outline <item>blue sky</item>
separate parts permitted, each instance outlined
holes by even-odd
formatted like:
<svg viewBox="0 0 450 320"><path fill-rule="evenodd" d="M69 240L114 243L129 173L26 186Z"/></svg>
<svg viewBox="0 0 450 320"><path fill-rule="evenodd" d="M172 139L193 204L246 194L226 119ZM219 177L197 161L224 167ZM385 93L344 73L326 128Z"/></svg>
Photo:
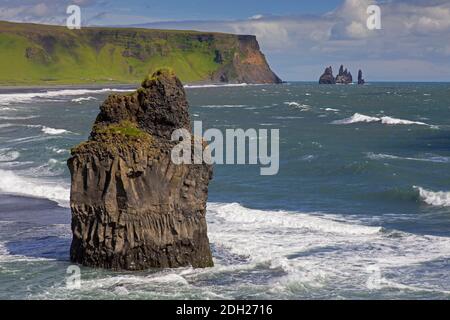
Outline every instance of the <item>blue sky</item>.
<svg viewBox="0 0 450 320"><path fill-rule="evenodd" d="M131 20L133 16L149 21L174 20L217 20L244 19L257 15L279 15L304 14L322 14L336 8L343 0L311 1L287 0L276 1L264 0L246 0L238 1L234 0L224 1L198 0L180 1L182 0L167 0L163 1L157 0L144 1L140 0L130 0L126 1L116 0L110 0L108 8L116 8L118 14L122 14L130 17ZM134 23L135 21L128 20L121 23ZM101 10L101 5L97 9Z"/></svg>
<svg viewBox="0 0 450 320"><path fill-rule="evenodd" d="M185 29L256 35L273 69L283 80L317 80L326 66L332 65L336 69L343 63L355 74L359 68L363 69L366 79L374 81L450 81L450 0L318 0L314 1L292 0L239 0L220 1L196 0L185 1L177 0L0 0L0 20L57 24L65 24L65 10L68 4L77 4L82 8L84 25L137 25L150 28ZM369 31L366 26L367 7L374 4L380 5L382 14L382 30Z"/></svg>

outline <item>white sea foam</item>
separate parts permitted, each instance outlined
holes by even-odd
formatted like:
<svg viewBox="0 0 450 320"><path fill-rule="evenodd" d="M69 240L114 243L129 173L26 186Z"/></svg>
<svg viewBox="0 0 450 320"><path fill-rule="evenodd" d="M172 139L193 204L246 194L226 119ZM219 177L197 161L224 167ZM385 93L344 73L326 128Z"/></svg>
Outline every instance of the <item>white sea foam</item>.
<svg viewBox="0 0 450 320"><path fill-rule="evenodd" d="M213 88L232 87L245 87L251 85L246 83L241 83L239 84L214 84L196 85L186 85L183 87L189 89L206 88Z"/></svg>
<svg viewBox="0 0 450 320"><path fill-rule="evenodd" d="M20 157L20 152L6 148L4 149L0 149L0 162L9 162L14 161Z"/></svg>
<svg viewBox="0 0 450 320"><path fill-rule="evenodd" d="M0 119L3 120L27 120L37 118L40 116L0 116Z"/></svg>
<svg viewBox="0 0 450 320"><path fill-rule="evenodd" d="M14 103L29 103L35 101L36 99L47 100L51 100L55 98L67 97L74 96L81 96L89 94L99 94L107 92L130 92L134 90L123 89L119 89L105 88L103 89L76 89L56 90L40 92L24 93L4 94L0 94L0 105L8 105Z"/></svg>
<svg viewBox="0 0 450 320"><path fill-rule="evenodd" d="M249 209L236 204L226 204L210 203L207 216L210 240L217 246L226 248L236 255L247 257L254 265L268 264L271 269L281 268L286 275L272 280L271 288L284 292L298 286L317 287L329 285L334 281L338 287L342 282L363 288L370 274L367 273L367 266L378 266L382 272L402 267L410 266L450 257L450 238L418 235L397 232L395 237L380 227L365 225L356 220L352 220L345 216L337 216L278 211L266 211ZM405 272L403 268L403 273L399 274L397 280L400 285ZM443 292L439 288L434 291Z"/></svg>
<svg viewBox="0 0 450 320"><path fill-rule="evenodd" d="M311 109L311 106L297 102L293 101L294 102L284 102L285 105L289 105L287 106L298 108L303 110L301 111L306 111Z"/></svg>
<svg viewBox="0 0 450 320"><path fill-rule="evenodd" d="M339 112L341 110L337 109L331 108L326 108L325 111Z"/></svg>
<svg viewBox="0 0 450 320"><path fill-rule="evenodd" d="M423 122L420 122L407 120L394 118L386 116L380 118L382 124L393 125L422 125L427 126L429 125Z"/></svg>
<svg viewBox="0 0 450 320"><path fill-rule="evenodd" d="M199 107L204 108L213 108L211 109L219 108L217 109L224 108L240 108L247 107L247 105L204 105Z"/></svg>
<svg viewBox="0 0 450 320"><path fill-rule="evenodd" d="M364 114L355 113L354 115L348 118L340 120L333 121L332 124L343 125L349 124L360 123L364 122L367 123L375 122L379 122L381 121L380 118L363 115Z"/></svg>
<svg viewBox="0 0 450 320"><path fill-rule="evenodd" d="M59 135L69 133L71 132L64 129L57 129L49 127L43 126L41 130L46 134L51 135Z"/></svg>
<svg viewBox="0 0 450 320"><path fill-rule="evenodd" d="M12 171L0 170L0 192L11 194L21 195L39 198L49 199L55 201L61 205L68 208L70 191L69 187L59 182L46 181L32 178L24 177L18 175Z"/></svg>
<svg viewBox="0 0 450 320"><path fill-rule="evenodd" d="M88 97L84 97L72 99L71 102L80 103L87 101L97 100L97 98L90 96Z"/></svg>
<svg viewBox="0 0 450 320"><path fill-rule="evenodd" d="M446 192L442 191L436 192L428 190L418 186L413 187L418 191L422 200L426 203L433 206L448 207L450 207L450 192Z"/></svg>
<svg viewBox="0 0 450 320"><path fill-rule="evenodd" d="M412 283L408 281L416 275L413 267L447 258L450 254L450 238L396 232L395 236L378 226L366 225L347 216L281 211L258 210L246 208L236 203L209 203L207 208L208 234L214 249L215 267L203 269L185 268L148 273L107 275L83 280L81 289L85 294L107 296L115 295L119 296L136 294L140 297L156 298L166 297L185 298L199 295L214 298L234 298L241 295L264 298L283 297L326 297L331 298L341 294L342 284L351 290L371 292L365 285L371 275L367 267L374 266L380 268L381 276L379 290L398 290L403 296L407 291L447 294L448 290L420 281ZM63 284L49 289L42 297L73 297ZM0 256L17 260L0 246ZM389 280L384 277L384 273L389 273ZM217 281L226 283L217 286ZM234 280L228 285L229 278Z"/></svg>
<svg viewBox="0 0 450 320"><path fill-rule="evenodd" d="M387 116L381 117L376 117L364 115L365 114L355 113L353 116L340 120L333 121L332 124L341 125L345 125L357 123L373 123L378 122L382 124L389 125L420 125L425 126L436 127L426 123L395 118Z"/></svg>
<svg viewBox="0 0 450 320"><path fill-rule="evenodd" d="M449 163L450 161L450 157L434 156L432 155L428 157L424 158L404 157L387 154L380 154L369 152L370 153L366 153L367 158L371 159L372 160L384 160L388 159L395 160L400 160L419 161L424 162L443 163Z"/></svg>

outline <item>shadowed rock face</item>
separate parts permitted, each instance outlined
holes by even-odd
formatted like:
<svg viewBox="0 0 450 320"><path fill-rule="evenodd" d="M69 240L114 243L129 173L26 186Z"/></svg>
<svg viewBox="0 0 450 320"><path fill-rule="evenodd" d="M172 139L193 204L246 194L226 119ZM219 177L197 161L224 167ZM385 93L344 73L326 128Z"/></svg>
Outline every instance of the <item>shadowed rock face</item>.
<svg viewBox="0 0 450 320"><path fill-rule="evenodd" d="M324 74L320 77L319 84L336 84L335 79L333 75L332 67L331 66L327 68L326 67Z"/></svg>
<svg viewBox="0 0 450 320"><path fill-rule="evenodd" d="M362 70L359 70L358 75L358 83L359 85L363 85L365 84L365 80L363 78Z"/></svg>
<svg viewBox="0 0 450 320"><path fill-rule="evenodd" d="M71 261L88 266L120 270L140 270L150 268L170 268L186 266L208 267L213 265L207 232L205 216L209 182L212 177L212 167L206 164L192 165L174 165L171 160L171 150L176 143L169 140L173 130L180 128L191 130L187 102L182 84L173 73L167 70L160 70L145 80L137 91L130 95L110 95L102 106L88 141L73 149L68 164L72 179L71 199L73 239L71 247Z"/></svg>

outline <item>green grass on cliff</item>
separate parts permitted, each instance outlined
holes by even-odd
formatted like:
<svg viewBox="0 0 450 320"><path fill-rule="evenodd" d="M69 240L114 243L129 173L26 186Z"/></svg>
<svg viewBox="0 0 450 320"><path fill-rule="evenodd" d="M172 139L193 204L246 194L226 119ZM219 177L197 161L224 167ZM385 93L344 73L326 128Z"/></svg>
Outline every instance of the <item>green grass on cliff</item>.
<svg viewBox="0 0 450 320"><path fill-rule="evenodd" d="M230 63L239 46L237 36L217 33L203 33L191 31L170 31L137 29L85 28L81 30L69 30L63 27L0 22L0 85L69 84L94 83L130 83L140 81L150 72L161 67L171 67L183 82L195 82L208 81L218 69ZM221 52L224 61L217 63L217 52Z"/></svg>
<svg viewBox="0 0 450 320"><path fill-rule="evenodd" d="M122 136L126 138L136 138L134 139L144 138L147 134L143 131L137 128L136 124L129 121L123 121L118 124L111 124L105 127L101 128L96 131L97 134L110 136L114 135L118 136Z"/></svg>

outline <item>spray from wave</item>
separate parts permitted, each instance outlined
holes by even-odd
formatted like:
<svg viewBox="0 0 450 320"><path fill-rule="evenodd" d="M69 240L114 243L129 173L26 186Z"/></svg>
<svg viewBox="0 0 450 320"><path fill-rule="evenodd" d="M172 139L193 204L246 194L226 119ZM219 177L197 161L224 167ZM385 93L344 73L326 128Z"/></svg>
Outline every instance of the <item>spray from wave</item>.
<svg viewBox="0 0 450 320"><path fill-rule="evenodd" d="M69 200L70 188L63 183L54 181L45 181L41 179L36 179L18 176L18 175L10 171L0 170L0 192L11 194L27 196L52 200L57 202L60 206L69 207Z"/></svg>
<svg viewBox="0 0 450 320"><path fill-rule="evenodd" d="M428 204L433 206L444 207L450 207L450 192L446 192L442 191L436 192L428 190L418 186L414 186L414 189L418 191L420 196L421 200Z"/></svg>

